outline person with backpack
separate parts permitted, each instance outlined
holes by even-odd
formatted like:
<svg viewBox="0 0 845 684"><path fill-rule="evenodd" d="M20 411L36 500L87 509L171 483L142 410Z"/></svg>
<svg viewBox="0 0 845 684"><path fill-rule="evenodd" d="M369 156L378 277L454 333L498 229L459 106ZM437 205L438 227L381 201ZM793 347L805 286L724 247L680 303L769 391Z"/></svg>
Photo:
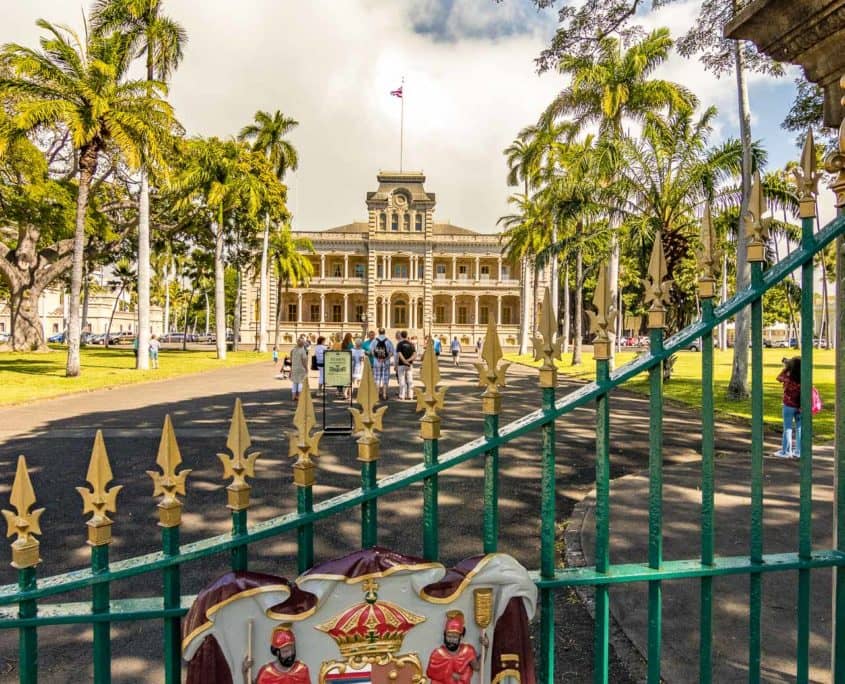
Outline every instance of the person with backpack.
<svg viewBox="0 0 845 684"><path fill-rule="evenodd" d="M397 371L399 386L399 400L413 400L413 363L416 357L416 350L414 346L408 339L408 332L403 330L399 335L400 340L396 347L397 361Z"/></svg>
<svg viewBox="0 0 845 684"><path fill-rule="evenodd" d="M370 347L370 351L373 358L373 371L374 379L379 391L379 397L384 400L388 400L387 396L390 376L391 360L395 353L394 344L386 337L384 328L379 328L378 335L373 341Z"/></svg>

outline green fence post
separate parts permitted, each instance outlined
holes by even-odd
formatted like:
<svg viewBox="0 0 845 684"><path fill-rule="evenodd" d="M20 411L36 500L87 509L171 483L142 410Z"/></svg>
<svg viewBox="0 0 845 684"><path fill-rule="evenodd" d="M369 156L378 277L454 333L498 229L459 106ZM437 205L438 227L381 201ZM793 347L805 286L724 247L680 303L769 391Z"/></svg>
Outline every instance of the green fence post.
<svg viewBox="0 0 845 684"><path fill-rule="evenodd" d="M498 387L505 385L505 373L510 363L500 363L503 356L496 325L492 317L489 318L481 355L482 362L475 363L479 376L479 384L485 387L482 397L482 413L484 417L484 435L487 440L497 436L499 427L499 416L501 409L501 395ZM483 548L485 553L492 553L497 550L499 530L498 497L499 474L498 469L499 452L497 446L485 451L484 476Z"/></svg>
<svg viewBox="0 0 845 684"><path fill-rule="evenodd" d="M705 207L701 227L702 249L698 255L702 272L698 282L698 291L702 312L702 319L706 326L706 330L701 339L702 381L702 440L701 444L702 464L701 546L701 561L703 565L712 566L714 562L714 494L715 490L714 479L715 437L714 414L714 346L713 341L714 303L716 284L715 274L719 257L716 247L716 238L709 202ZM700 586L700 623L699 678L700 684L710 684L712 680L712 577L701 577Z"/></svg>
<svg viewBox="0 0 845 684"><path fill-rule="evenodd" d="M11 491L10 502L15 511L2 510L3 514L9 524L8 536L16 534L16 540L11 544L12 556L11 566L18 570L18 587L21 592L28 592L37 589L36 572L35 568L41 561L39 552L40 544L35 535L41 535L39 519L45 509L32 509L36 501L34 492L28 472L25 458L22 454L18 459L15 477ZM38 641L37 628L33 626L19 627L19 681L23 684L36 684L38 677ZM37 601L30 599L18 601L18 618L23 619L37 617Z"/></svg>
<svg viewBox="0 0 845 684"><path fill-rule="evenodd" d="M664 362L651 367L649 371L650 394L649 399L650 412L649 461L649 515L648 566L653 569L660 569L663 561L662 506L663 477L662 472L663 463L662 452L663 430L663 382ZM650 333L650 354L657 355L662 354L666 312L666 307L669 303L670 281L665 280L668 275L661 234L656 231L648 272L649 283L646 288L646 302L650 304L648 315L648 326ZM656 580L648 582L648 684L660 684L662 639L662 581Z"/></svg>
<svg viewBox="0 0 845 684"><path fill-rule="evenodd" d="M596 522L595 563L596 573L607 573L610 566L610 504L609 497L610 475L610 428L609 393L603 392L596 398L596 497L595 518ZM611 291L611 285L607 267L603 263L599 270L593 301L596 312L588 312L591 320L590 329L596 336L593 346L596 363L596 381L599 386L605 386L609 381L611 346L611 335L616 314ZM609 680L609 632L610 618L608 585L597 585L595 589L594 656L594 674L593 681L597 684L606 684Z"/></svg>
<svg viewBox="0 0 845 684"><path fill-rule="evenodd" d="M800 453L799 540L799 558L809 560L812 555L812 477L813 469L812 450L813 428L812 402L813 370L814 261L810 260L802 266L801 285L801 394L800 405L802 428L802 436L796 447ZM796 175L799 184L800 206L800 215L802 222L801 248L815 251L814 229L816 214L816 184L815 151L811 132L806 139L802 157L802 171ZM797 642L796 646L797 680L802 683L809 680L811 588L811 576L809 568L799 569Z"/></svg>
<svg viewBox="0 0 845 684"><path fill-rule="evenodd" d="M176 496L185 494L185 480L191 470L183 469L177 474L176 470L182 461L170 416L166 415L156 462L161 469L161 474L157 471L147 471L154 483L154 496L162 496L157 506L159 518L159 525L162 529L162 551L164 555L170 557L179 555L182 502ZM179 617L165 617L164 622L164 658L165 680L168 684L178 684L181 680L181 621ZM181 605L180 578L180 566L176 564L163 569L163 609L178 609Z"/></svg>
<svg viewBox="0 0 845 684"><path fill-rule="evenodd" d="M298 400L294 420L295 431L290 438L289 455L297 459L293 466L294 474L294 481L297 491L297 513L302 516L313 512L313 486L316 480L314 458L318 456L319 442L323 434L322 430L312 433L317 424L313 403L307 377ZM302 573L314 564L313 535L313 523L308 522L297 527L297 562L298 572Z"/></svg>
<svg viewBox="0 0 845 684"><path fill-rule="evenodd" d="M747 258L751 265L751 287L756 296L751 305L751 525L750 559L752 564L759 565L763 563L763 452L764 448L763 413L763 340L762 295L764 291L762 275L762 267L765 262L765 246L762 217L765 207L763 200L759 173L755 173L749 201L749 211L745 221L745 229L748 235ZM762 575L752 569L750 577L749 654L749 683L760 682L761 654L761 629Z"/></svg>
<svg viewBox="0 0 845 684"><path fill-rule="evenodd" d="M421 377L423 388L417 391L417 412L423 411L424 415L420 420L420 435L424 442L424 465L429 468L438 462L439 452L440 418L436 411L443 408L446 390L437 388L440 378L438 359L433 350L433 340L430 339L422 358ZM439 558L438 476L434 474L423 479L423 557L427 560L436 562Z"/></svg>
<svg viewBox="0 0 845 684"><path fill-rule="evenodd" d="M87 542L91 549L91 568L94 575L108 574L109 568L109 546L112 540L111 528L113 523L107 514L116 512L116 498L122 486L107 488L113 477L102 433L99 429L96 434L86 479L92 488L80 487L76 488L83 500L83 513L92 513L92 517L87 523ZM111 659L110 622L94 622L93 627L93 664L95 684L108 684L111 680ZM110 586L108 582L95 583L92 589L92 613L97 614L108 613L110 609Z"/></svg>
<svg viewBox="0 0 845 684"><path fill-rule="evenodd" d="M224 469L223 478L232 478L232 482L226 487L227 495L227 508L231 510L232 536L238 538L246 535L251 488L245 478L255 476L255 464L260 452L246 453L251 445L251 441L240 398L236 400L227 441L227 447L233 456L222 453L217 453ZM248 546L244 544L232 548L230 558L232 570L236 572L246 571L248 566Z"/></svg>
<svg viewBox="0 0 845 684"><path fill-rule="evenodd" d="M357 395L357 400L362 409L349 408L354 420L356 434L360 435L358 442L358 459L361 463L361 485L364 492L370 491L376 487L377 475L377 464L380 454L380 443L375 430L383 431L383 418L388 406L375 408L378 398L378 392L369 360L364 356L363 376ZM378 529L377 514L377 498L363 501L361 508L361 542L363 548L371 548L377 544Z"/></svg>
<svg viewBox="0 0 845 684"><path fill-rule="evenodd" d="M838 391L834 399L835 420L834 463L834 508L833 545L838 552L845 552L845 468L845 401L843 391ZM833 593L834 611L832 629L831 663L832 679L835 684L845 684L845 567L837 566L833 571ZM835 175L831 186L834 191L838 217L845 216L845 131L840 130L838 149L832 152L825 160L826 171ZM840 295L837 299L836 312L835 377L835 388L845 388L845 298ZM836 293L845 292L845 238L839 237L836 242Z"/></svg>
<svg viewBox="0 0 845 684"><path fill-rule="evenodd" d="M554 361L560 357L562 340L557 337L557 313L554 309L550 290L546 288L540 316L540 337L534 338L534 358L543 361L539 371L539 383L542 390L542 411L550 415L542 428L541 522L541 563L540 574L543 579L550 579L555 577L557 555L556 542L556 471L555 448L555 420L553 415L557 382L557 368ZM540 650L540 681L544 684L553 684L555 680L555 626L554 589L540 588L541 621Z"/></svg>

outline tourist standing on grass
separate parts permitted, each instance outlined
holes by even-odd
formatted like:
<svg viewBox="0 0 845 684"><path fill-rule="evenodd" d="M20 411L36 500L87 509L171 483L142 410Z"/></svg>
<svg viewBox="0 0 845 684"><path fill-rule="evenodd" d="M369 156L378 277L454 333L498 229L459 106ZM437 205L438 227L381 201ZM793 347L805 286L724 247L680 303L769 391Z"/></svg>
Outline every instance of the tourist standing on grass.
<svg viewBox="0 0 845 684"><path fill-rule="evenodd" d="M387 393L389 384L391 363L395 352L393 343L386 337L384 328L380 328L379 333L371 345L370 350L374 361L373 370L374 378L379 390L379 397L384 400L388 399Z"/></svg>
<svg viewBox="0 0 845 684"><path fill-rule="evenodd" d="M413 387L413 363L416 358L416 350L414 346L408 339L408 332L402 331L399 335L400 339L396 347L397 361L397 371L399 387L399 393L398 395L400 400L412 400L414 392Z"/></svg>
<svg viewBox="0 0 845 684"><path fill-rule="evenodd" d="M314 349L313 366L318 372L318 391L322 391L324 388L324 364L325 352L327 348L324 336L318 336Z"/></svg>
<svg viewBox="0 0 845 684"><path fill-rule="evenodd" d="M459 364L460 353L462 352L461 345L457 337L455 336L452 341L450 347L451 353L453 360L453 364L456 368Z"/></svg>
<svg viewBox="0 0 845 684"><path fill-rule="evenodd" d="M800 384L801 370L801 357L788 358L782 360L784 367L776 379L783 384L783 405L782 409L783 421L783 432L781 449L775 453L775 456L783 458L798 458L800 454L800 449L802 429L800 406L800 400L801 388ZM793 423L795 427L795 448L793 451L792 445Z"/></svg>
<svg viewBox="0 0 845 684"><path fill-rule="evenodd" d="M305 345L305 339L303 335L297 339L297 343L290 353L291 369L291 379L292 383L291 390L292 400L296 401L302 392L303 386L308 374L308 351Z"/></svg>
<svg viewBox="0 0 845 684"><path fill-rule="evenodd" d="M159 340L155 334L153 334L150 339L149 346L149 356L152 369L158 369L159 354L160 344Z"/></svg>

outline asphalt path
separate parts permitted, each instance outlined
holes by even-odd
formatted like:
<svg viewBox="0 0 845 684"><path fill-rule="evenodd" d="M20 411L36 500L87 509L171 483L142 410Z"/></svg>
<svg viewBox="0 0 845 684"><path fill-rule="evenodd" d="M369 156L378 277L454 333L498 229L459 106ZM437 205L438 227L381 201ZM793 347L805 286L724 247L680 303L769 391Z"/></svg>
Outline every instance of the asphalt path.
<svg viewBox="0 0 845 684"><path fill-rule="evenodd" d="M42 577L85 567L89 562L81 500L73 488L83 484L96 429L102 429L117 484L125 485L118 499L111 556L113 561L161 549L151 481L145 471L153 468L164 415L171 415L185 467L190 469L181 533L183 544L231 529L218 453L224 450L235 397L241 398L255 449L261 451L252 491L251 524L295 510L296 497L287 442L294 408L287 381L277 380L270 362L56 399L0 410L0 499L7 502L18 454L26 455L39 506L43 506L40 573ZM500 451L500 551L509 553L531 570L539 567L541 437L539 433L522 436ZM481 551L483 462L472 460L440 477L441 560L448 565ZM560 537L574 506L593 488L595 467L595 413L590 406L557 420L557 500ZM441 454L483 434L480 395L470 354L459 369L443 358L440 369L447 392L440 449ZM611 399L612 478L638 472L646 465L648 452L648 398L619 392ZM156 623L121 623L112 626L114 682L161 682L161 629ZM592 622L573 592L563 592L557 603L557 673L567 682L592 681ZM90 682L91 627L39 629L41 682ZM378 476L391 474L423 461L414 402L398 402L394 383L385 422ZM379 499L379 544L410 554L421 554L421 487ZM322 439L314 497L316 503L360 485L355 441L345 435ZM666 406L664 459L668 465L695 464L700 441L696 412L683 407ZM318 561L340 556L359 546L360 524L358 513L346 514L315 524L315 553ZM502 426L539 407L541 394L534 371L513 365L502 404ZM286 535L249 549L250 569L295 578L295 535ZM229 568L227 555L183 566L182 592L192 595ZM723 423L717 434L717 451L727 455L742 455L748 450L748 430L741 424ZM17 637L11 632L0 633L0 682L17 680ZM161 577L154 573L137 581L112 584L114 598L160 595ZM635 681L614 657L613 682ZM16 572L7 565L0 570L0 583L15 583ZM559 395L579 386L562 378ZM81 592L60 600L89 601L87 593Z"/></svg>

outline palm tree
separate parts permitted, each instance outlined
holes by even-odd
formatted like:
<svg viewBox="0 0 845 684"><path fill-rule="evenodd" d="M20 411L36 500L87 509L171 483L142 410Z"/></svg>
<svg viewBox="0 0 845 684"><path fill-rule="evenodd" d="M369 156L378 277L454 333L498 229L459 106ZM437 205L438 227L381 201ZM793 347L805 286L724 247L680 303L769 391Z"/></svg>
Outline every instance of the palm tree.
<svg viewBox="0 0 845 684"><path fill-rule="evenodd" d="M163 0L96 0L91 20L95 31L100 34L121 33L129 38L132 50L137 56L145 58L147 83L150 88L156 79L165 83L182 58L184 45L187 41L187 34L180 24L162 13ZM138 348L145 348L149 345L150 325L150 195L148 169L142 166L140 173L138 242ZM148 355L138 354L137 369L149 369Z"/></svg>
<svg viewBox="0 0 845 684"><path fill-rule="evenodd" d="M685 87L673 82L653 78L653 73L668 57L673 43L667 28L654 30L642 40L627 47L617 38L608 36L600 40L596 52L589 55L564 55L558 65L560 73L569 77L570 85L557 96L544 113L543 118L572 117L577 127L598 124L599 138L611 154L605 159L613 161L612 146L622 137L624 120L642 121L647 114L667 110L694 109L698 102L694 94ZM618 235L612 233L609 271L613 300L619 296L619 262L620 256ZM615 169L610 165L606 171L613 177Z"/></svg>
<svg viewBox="0 0 845 684"><path fill-rule="evenodd" d="M232 141L222 141L216 138L191 140L187 145L185 167L181 176L175 183L176 190L182 194L181 205L187 207L198 205L206 215L214 245L215 316L218 358L226 359L226 335L224 243L228 220L237 208L252 218L267 212L272 219L286 216L284 185L280 183L265 156L251 151L243 144Z"/></svg>
<svg viewBox="0 0 845 684"><path fill-rule="evenodd" d="M296 149L285 137L298 125L298 121L284 115L278 110L273 114L263 111L256 112L253 123L244 127L239 134L240 140L251 140L253 144L252 150L265 154L276 172L277 178L282 182L287 171L298 169L298 155ZM270 226L269 215L265 217L265 222L259 271L259 334L258 351L267 352L267 332L269 313L268 257Z"/></svg>
<svg viewBox="0 0 845 684"><path fill-rule="evenodd" d="M140 168L143 159L158 159L161 140L173 124L172 109L159 95L165 91L162 83L126 79L132 55L130 36L118 33L107 36L94 35L83 40L71 29L56 27L43 19L36 24L48 33L40 39L41 51L16 44L6 44L0 51L0 60L9 68L0 78L0 95L12 100L14 109L11 120L17 134L28 133L43 128L57 125L66 127L76 154L78 189L69 310L66 376L74 377L80 374L79 344L80 340L79 300L82 280L86 216L92 179L96 173L100 155L108 148L116 149L132 169ZM0 137L0 154L8 140L9 134Z"/></svg>
<svg viewBox="0 0 845 684"><path fill-rule="evenodd" d="M123 293L131 289L132 284L136 282L136 274L131 264L127 259L123 258L116 263L113 269L112 277L108 284L112 290L116 290L115 298L111 314L108 322L104 339L104 348L108 348L110 339L110 332L114 316ZM138 350L149 348L149 344L145 347L140 346L140 336Z"/></svg>
<svg viewBox="0 0 845 684"><path fill-rule="evenodd" d="M294 237L288 225L284 225L271 236L269 246L269 257L272 264L276 281L276 322L274 336L274 346L278 347L282 310L282 293L290 287L297 287L307 285L313 274L314 269L313 262L305 255L315 252L313 245L307 238L298 238Z"/></svg>

